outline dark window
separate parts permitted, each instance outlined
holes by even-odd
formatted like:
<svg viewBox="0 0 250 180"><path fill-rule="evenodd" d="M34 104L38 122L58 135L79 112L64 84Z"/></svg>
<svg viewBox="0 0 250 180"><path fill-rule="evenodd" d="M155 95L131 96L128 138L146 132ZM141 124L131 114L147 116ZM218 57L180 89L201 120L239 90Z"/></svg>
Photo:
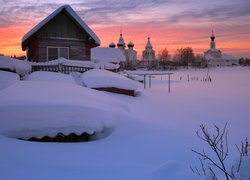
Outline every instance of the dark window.
<svg viewBox="0 0 250 180"><path fill-rule="evenodd" d="M66 59L69 59L69 48L67 47L47 47L47 60L49 61L57 59L60 57L62 57Z"/></svg>

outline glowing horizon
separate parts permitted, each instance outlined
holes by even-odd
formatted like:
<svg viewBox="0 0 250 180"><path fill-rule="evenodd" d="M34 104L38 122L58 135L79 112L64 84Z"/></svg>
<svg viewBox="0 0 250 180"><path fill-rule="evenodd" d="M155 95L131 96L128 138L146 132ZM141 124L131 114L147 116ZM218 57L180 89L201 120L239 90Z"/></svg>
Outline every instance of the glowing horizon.
<svg viewBox="0 0 250 180"><path fill-rule="evenodd" d="M29 30L63 4L70 4L72 7L97 35L101 41L101 47L107 47L112 40L116 45L121 29L126 44L131 40L135 45L134 49L137 51L139 60L147 42L147 37L150 36L153 47L157 54L162 49L167 48L170 54L175 54L176 48L191 46L196 54L202 54L209 49L211 30L214 29L216 40L216 47L226 54L231 54L237 57L250 57L250 22L248 21L250 17L250 2L247 0L240 0L236 2L232 0L223 0L219 2L213 0L209 2L193 0L188 2L181 0L169 1L171 0L149 0L142 3L138 0L126 0L121 2L113 0L107 1L96 0L92 1L88 0L83 1L77 0L72 1L66 0L62 2L56 0L43 2L20 0L14 4L5 0L1 0L0 15L0 53L9 56L18 55L16 56L25 55L25 52L21 50L21 39Z"/></svg>

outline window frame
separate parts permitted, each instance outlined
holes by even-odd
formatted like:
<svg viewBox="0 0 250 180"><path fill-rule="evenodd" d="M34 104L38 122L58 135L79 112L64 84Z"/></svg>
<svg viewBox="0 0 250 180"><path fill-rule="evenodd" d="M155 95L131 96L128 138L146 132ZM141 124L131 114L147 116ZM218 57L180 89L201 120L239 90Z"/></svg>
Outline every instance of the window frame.
<svg viewBox="0 0 250 180"><path fill-rule="evenodd" d="M47 46L46 49L46 53L47 61L52 61L50 60L49 60L49 56L48 51L49 53L49 48L56 48L57 50L57 56L59 59L60 55L60 49L62 48L66 48L68 53L68 55L67 59L69 59L69 47L57 46Z"/></svg>

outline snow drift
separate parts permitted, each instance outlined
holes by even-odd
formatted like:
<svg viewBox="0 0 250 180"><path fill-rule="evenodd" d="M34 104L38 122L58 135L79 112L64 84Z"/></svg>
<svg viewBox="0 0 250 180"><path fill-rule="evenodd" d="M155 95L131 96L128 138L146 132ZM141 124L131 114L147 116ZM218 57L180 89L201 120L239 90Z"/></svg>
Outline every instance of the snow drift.
<svg viewBox="0 0 250 180"><path fill-rule="evenodd" d="M0 71L0 90L1 90L8 87L9 86L19 81L20 79L19 75L15 73L4 71Z"/></svg>
<svg viewBox="0 0 250 180"><path fill-rule="evenodd" d="M53 137L58 133L62 133L67 135L71 133L80 134L85 132L89 134L100 133L104 130L112 128L121 115L127 111L127 107L118 101L107 95L76 85L72 85L64 83L38 82L25 81L23 82L19 82L10 87L0 91L0 111L1 117L0 121L1 125L0 129L0 133L10 137L14 137L26 139L33 137L40 138L44 136L49 136Z"/></svg>

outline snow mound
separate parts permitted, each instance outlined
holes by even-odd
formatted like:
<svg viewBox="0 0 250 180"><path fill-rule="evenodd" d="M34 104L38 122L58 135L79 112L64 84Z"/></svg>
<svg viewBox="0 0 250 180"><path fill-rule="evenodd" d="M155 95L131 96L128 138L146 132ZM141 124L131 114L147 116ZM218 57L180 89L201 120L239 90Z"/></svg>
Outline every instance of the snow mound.
<svg viewBox="0 0 250 180"><path fill-rule="evenodd" d="M63 83L76 84L76 83L74 79L71 75L68 75L60 73L52 72L41 71L37 71L30 74L25 77L25 80L30 81L43 81L59 83Z"/></svg>
<svg viewBox="0 0 250 180"><path fill-rule="evenodd" d="M86 88L80 86L61 83L26 81L16 83L0 92L0 112L1 116L0 121L0 133L7 136L12 137L26 139L33 137L40 138L46 136L54 137L56 134L61 133L67 135L71 133L79 134L86 133L90 134L101 133L106 129L112 129L120 117L128 112L128 108L119 101L108 95L102 94L96 91Z"/></svg>
<svg viewBox="0 0 250 180"><path fill-rule="evenodd" d="M4 89L13 84L19 81L20 79L19 75L15 73L4 71L0 71L0 90Z"/></svg>
<svg viewBox="0 0 250 180"><path fill-rule="evenodd" d="M29 73L30 71L31 73L31 66L28 62L21 60L16 59L3 56L0 56L0 70L1 68L4 69L8 69L17 73L22 76L23 76Z"/></svg>
<svg viewBox="0 0 250 180"><path fill-rule="evenodd" d="M202 178L195 176L197 175L192 174L191 170L182 163L178 161L174 160L169 160L171 161L168 161L155 168L153 172L153 175L155 179L159 179L177 180L197 180Z"/></svg>
<svg viewBox="0 0 250 180"><path fill-rule="evenodd" d="M121 89L134 90L136 90L138 87L138 83L119 74L104 70L94 69L92 70L90 70L82 74L82 79L85 85L90 88L100 88L113 87Z"/></svg>

